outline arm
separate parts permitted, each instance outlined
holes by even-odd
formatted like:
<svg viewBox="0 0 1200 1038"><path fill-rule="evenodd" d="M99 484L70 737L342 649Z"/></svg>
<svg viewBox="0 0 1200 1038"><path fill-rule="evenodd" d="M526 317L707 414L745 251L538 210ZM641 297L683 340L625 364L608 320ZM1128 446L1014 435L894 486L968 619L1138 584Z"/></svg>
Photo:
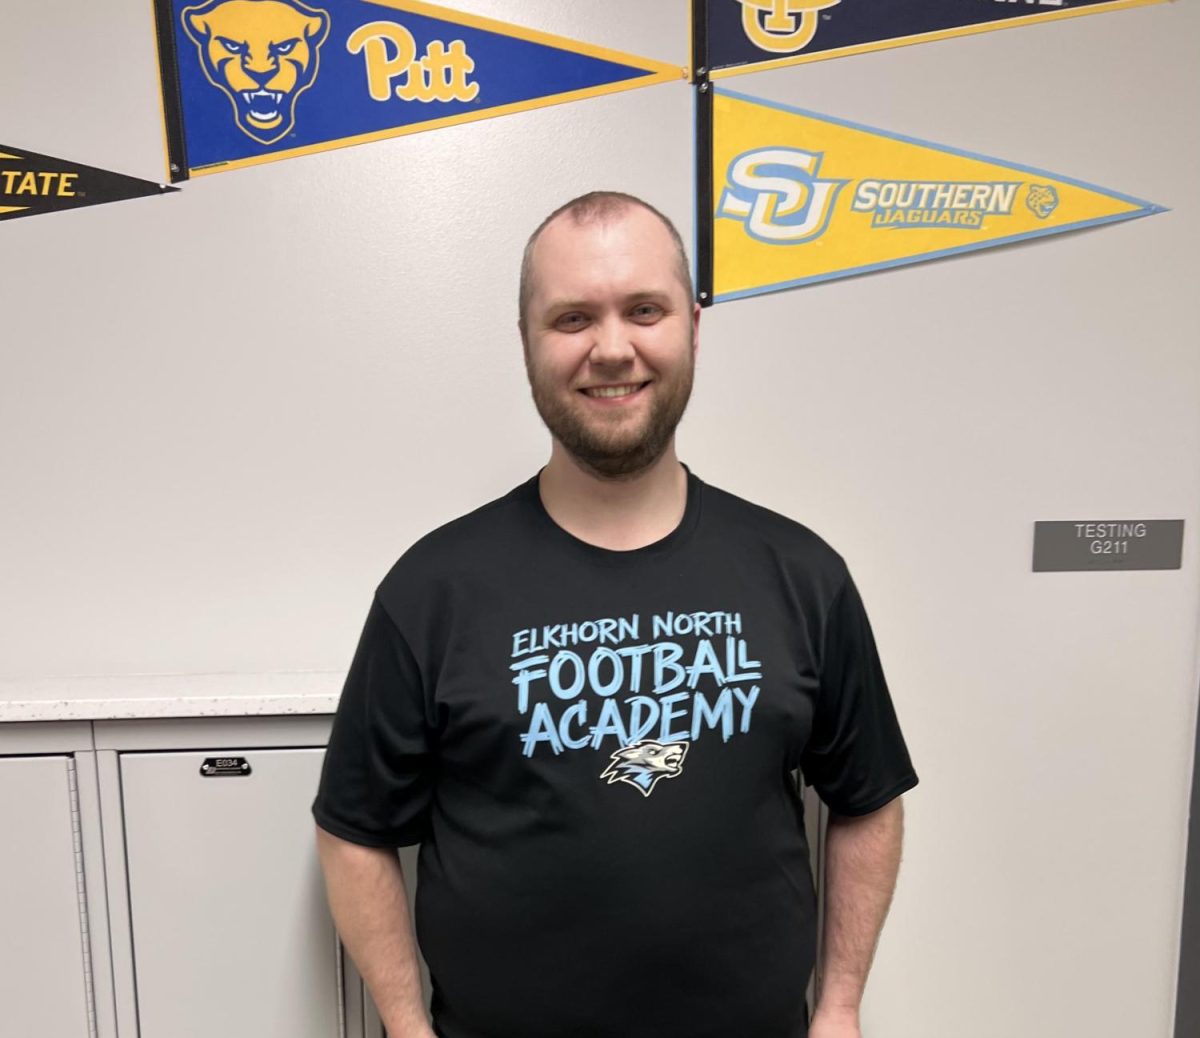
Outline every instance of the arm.
<svg viewBox="0 0 1200 1038"><path fill-rule="evenodd" d="M423 1006L418 964L401 865L394 849L367 847L345 841L317 827L317 843L330 908L338 932L371 993L390 1038L435 1038Z"/></svg>
<svg viewBox="0 0 1200 1038"><path fill-rule="evenodd" d="M899 867L903 828L903 808L900 796L878 810L858 818L830 814L826 843L825 921L820 991L810 1030L810 1038L861 1038L859 1008L876 943L890 904Z"/></svg>

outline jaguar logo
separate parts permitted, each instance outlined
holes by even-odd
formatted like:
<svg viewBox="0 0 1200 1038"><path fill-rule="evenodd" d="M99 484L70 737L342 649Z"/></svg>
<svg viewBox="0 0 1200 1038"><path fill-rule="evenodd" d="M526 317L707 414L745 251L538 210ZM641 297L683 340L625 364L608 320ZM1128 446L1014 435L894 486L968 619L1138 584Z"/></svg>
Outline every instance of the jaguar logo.
<svg viewBox="0 0 1200 1038"><path fill-rule="evenodd" d="M329 34L330 20L327 11L307 6L297 0L212 0L182 10L181 17L184 30L197 47L206 78L229 97L238 128L263 145L273 144L288 134L294 126L296 100L317 78L319 49Z"/></svg>
<svg viewBox="0 0 1200 1038"><path fill-rule="evenodd" d="M1059 198L1056 190L1053 185L1030 184L1026 198L1026 206L1040 219L1046 219L1052 214L1059 204Z"/></svg>

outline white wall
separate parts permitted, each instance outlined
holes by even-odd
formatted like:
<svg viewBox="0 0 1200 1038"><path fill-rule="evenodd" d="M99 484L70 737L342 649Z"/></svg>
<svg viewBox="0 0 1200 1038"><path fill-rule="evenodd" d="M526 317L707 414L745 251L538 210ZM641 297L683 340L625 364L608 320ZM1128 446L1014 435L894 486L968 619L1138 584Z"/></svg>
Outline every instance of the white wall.
<svg viewBox="0 0 1200 1038"><path fill-rule="evenodd" d="M1171 1031L1192 736L1196 722L1200 449L1195 170L1200 167L1200 10L1180 2L736 78L734 89L1067 174L1173 207L1168 215L706 310L696 394L679 436L680 454L704 479L789 514L817 530L847 557L864 592L922 784L910 797L906 865L866 999L868 1038L1165 1038ZM348 661L372 588L390 562L419 534L531 476L549 445L528 397L514 325L516 268L525 235L553 205L597 185L642 193L691 230L691 96L682 82L195 180L179 194L6 223L0 229L0 632L0 675L11 698L56 697L56 676L327 671L333 688ZM0 142L158 180L164 164L149 0L47 0L7 13L0 41ZM1031 574L1032 522L1084 518L1186 518L1184 569L1166 572ZM684 1L457 0L460 8L683 64L688 60Z"/></svg>

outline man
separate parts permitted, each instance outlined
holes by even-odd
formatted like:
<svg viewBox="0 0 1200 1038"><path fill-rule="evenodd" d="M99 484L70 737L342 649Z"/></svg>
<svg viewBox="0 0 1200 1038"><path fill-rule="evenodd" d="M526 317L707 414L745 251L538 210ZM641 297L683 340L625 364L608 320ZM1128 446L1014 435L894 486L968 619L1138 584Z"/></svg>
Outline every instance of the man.
<svg viewBox="0 0 1200 1038"><path fill-rule="evenodd" d="M858 1003L899 865L902 793L917 783L891 703L861 600L840 555L802 525L706 484L676 458L674 437L691 389L700 317L678 233L658 211L631 196L593 192L554 212L530 239L521 272L520 329L533 399L553 438L550 460L540 472L502 497L429 533L410 548L378 587L339 706L313 811L334 920L393 1038L858 1038ZM801 802L792 774L798 768L830 806L825 949L820 997L809 1026L804 992L815 958L815 900ZM417 962L396 846L421 842L415 929L433 981L433 1031L422 1010Z"/></svg>

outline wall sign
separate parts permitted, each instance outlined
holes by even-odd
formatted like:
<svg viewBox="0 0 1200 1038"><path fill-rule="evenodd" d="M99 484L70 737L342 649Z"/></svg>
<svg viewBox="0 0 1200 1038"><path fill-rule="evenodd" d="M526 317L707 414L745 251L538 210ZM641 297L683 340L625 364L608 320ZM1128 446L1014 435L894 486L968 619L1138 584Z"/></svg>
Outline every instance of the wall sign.
<svg viewBox="0 0 1200 1038"><path fill-rule="evenodd" d="M699 147L712 161L698 161L697 198L707 198L707 233L698 234L698 281L703 301L724 301L1162 212L1161 206L1065 177L702 84L698 110L711 109L711 141L700 128ZM711 268L711 291L703 280Z"/></svg>
<svg viewBox="0 0 1200 1038"><path fill-rule="evenodd" d="M410 0L155 0L171 179L256 164L683 78L682 68Z"/></svg>
<svg viewBox="0 0 1200 1038"><path fill-rule="evenodd" d="M1184 520L1086 520L1082 521L1035 521L1033 571L1142 570L1181 569Z"/></svg>
<svg viewBox="0 0 1200 1038"><path fill-rule="evenodd" d="M179 190L174 188L93 167L0 144L0 221L96 205Z"/></svg>
<svg viewBox="0 0 1200 1038"><path fill-rule="evenodd" d="M706 68L708 76L713 78L975 33L1157 3L1163 0L693 0L693 34L701 27L707 40L707 51L694 54L694 69Z"/></svg>

